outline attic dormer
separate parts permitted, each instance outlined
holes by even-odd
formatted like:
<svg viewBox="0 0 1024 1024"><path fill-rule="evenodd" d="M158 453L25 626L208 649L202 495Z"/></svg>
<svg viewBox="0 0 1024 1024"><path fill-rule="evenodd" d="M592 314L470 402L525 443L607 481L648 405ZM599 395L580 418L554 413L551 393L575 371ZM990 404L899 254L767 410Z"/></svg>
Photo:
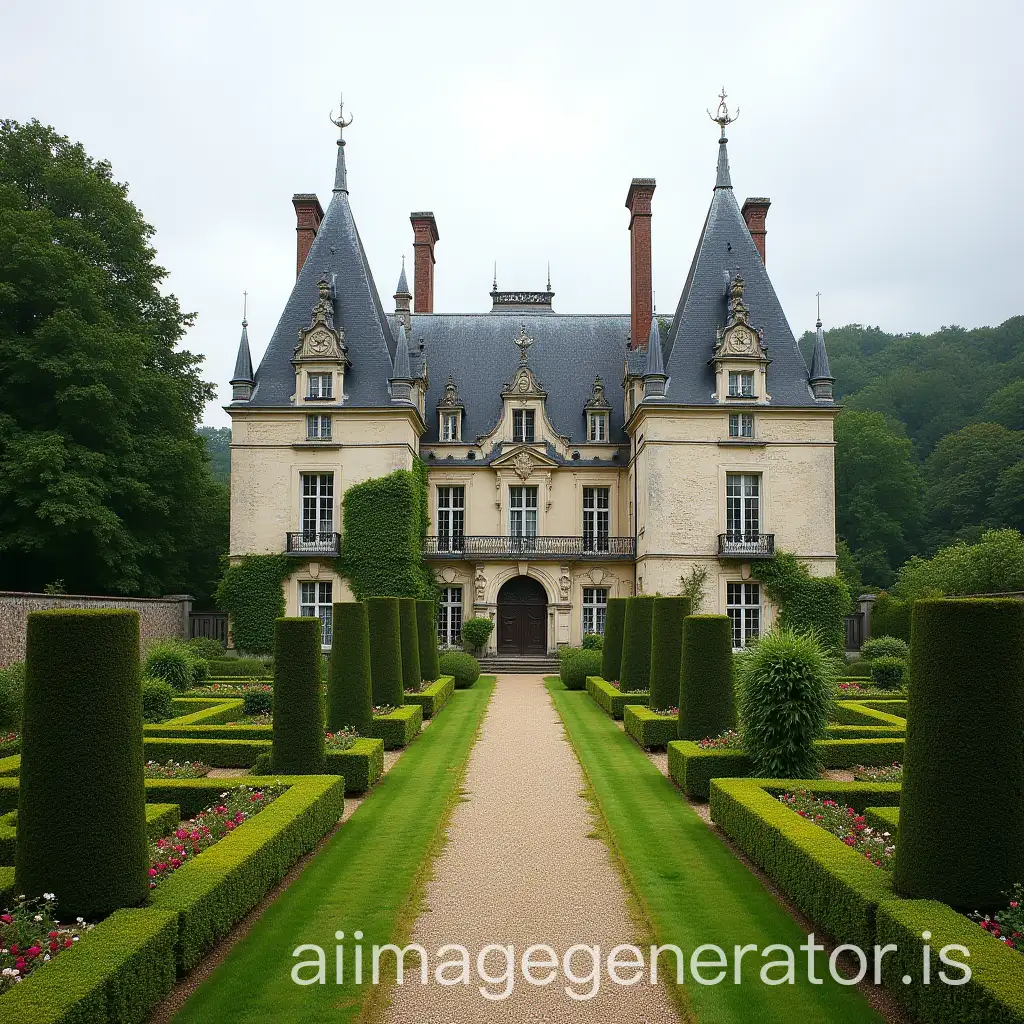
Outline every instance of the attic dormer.
<svg viewBox="0 0 1024 1024"><path fill-rule="evenodd" d="M295 348L292 363L295 368L296 382L295 400L297 405L321 406L342 404L344 392L344 372L350 365L343 330L334 326L334 285L325 272L318 281L318 297L312 309L310 327L299 329L299 343Z"/></svg>
<svg viewBox="0 0 1024 1024"><path fill-rule="evenodd" d="M726 326L718 328L713 356L710 362L715 372L715 400L727 404L761 404L769 402L766 371L770 361L763 340L763 332L750 324L749 311L743 298L744 281L738 274L728 282L728 314Z"/></svg>

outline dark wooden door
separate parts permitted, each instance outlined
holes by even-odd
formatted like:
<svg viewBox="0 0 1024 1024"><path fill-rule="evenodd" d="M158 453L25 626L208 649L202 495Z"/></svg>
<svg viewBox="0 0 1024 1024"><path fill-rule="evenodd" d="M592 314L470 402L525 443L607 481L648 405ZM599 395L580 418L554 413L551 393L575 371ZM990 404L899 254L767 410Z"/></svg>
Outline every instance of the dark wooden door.
<svg viewBox="0 0 1024 1024"><path fill-rule="evenodd" d="M527 577L516 577L504 584L498 595L498 628L497 649L499 653L510 655L542 655L547 653L547 620L546 595L542 586L536 581Z"/></svg>

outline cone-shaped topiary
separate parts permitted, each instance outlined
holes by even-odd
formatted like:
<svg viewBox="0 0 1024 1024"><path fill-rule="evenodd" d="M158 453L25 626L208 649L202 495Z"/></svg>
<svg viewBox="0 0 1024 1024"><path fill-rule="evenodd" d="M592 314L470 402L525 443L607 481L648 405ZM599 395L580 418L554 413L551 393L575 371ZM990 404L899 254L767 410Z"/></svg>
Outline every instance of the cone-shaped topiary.
<svg viewBox="0 0 1024 1024"><path fill-rule="evenodd" d="M399 604L403 687L419 690L423 679L420 660L416 603L415 598L399 598Z"/></svg>
<svg viewBox="0 0 1024 1024"><path fill-rule="evenodd" d="M602 651L602 677L608 681L618 681L621 668L623 635L627 598L610 598L607 603L604 634L604 643Z"/></svg>
<svg viewBox="0 0 1024 1024"><path fill-rule="evenodd" d="M1005 903L1004 893L1024 876L1024 601L987 599L917 600L912 613L909 699L904 769L893 881L896 891L903 897L939 900L961 910L988 912Z"/></svg>
<svg viewBox="0 0 1024 1024"><path fill-rule="evenodd" d="M438 658L437 623L437 611L436 604L429 600L416 600L416 611L422 679L433 681L441 676Z"/></svg>
<svg viewBox="0 0 1024 1024"><path fill-rule="evenodd" d="M681 595L655 598L652 619L650 686L649 708L658 711L676 707L680 694L680 676L683 654L683 621L690 611L691 599Z"/></svg>
<svg viewBox="0 0 1024 1024"><path fill-rule="evenodd" d="M680 739L697 740L717 735L736 726L735 698L732 677L732 623L727 615L691 615L684 620L682 666L679 700L679 716L678 735Z"/></svg>
<svg viewBox="0 0 1024 1024"><path fill-rule="evenodd" d="M372 723L372 703L368 620L364 603L346 602L333 605L333 642L328 667L327 730L333 732L347 726L355 729L363 736L369 736Z"/></svg>
<svg viewBox="0 0 1024 1024"><path fill-rule="evenodd" d="M69 610L31 613L28 620L14 891L33 897L54 892L62 920L104 917L118 908L142 904L149 892L144 776L143 731L138 612L126 610L96 611Z"/></svg>
<svg viewBox="0 0 1024 1024"><path fill-rule="evenodd" d="M623 637L621 665L619 675L621 692L646 691L650 686L652 621L655 598L651 596L639 596L627 599Z"/></svg>
<svg viewBox="0 0 1024 1024"><path fill-rule="evenodd" d="M315 774L323 771L325 754L323 713L321 698L321 645L322 625L317 617L286 617L275 620L274 669L274 698L272 762L274 772L294 774Z"/></svg>
<svg viewBox="0 0 1024 1024"><path fill-rule="evenodd" d="M370 597L366 601L370 641L371 678L373 705L398 707L404 704L400 612L398 599L391 597Z"/></svg>

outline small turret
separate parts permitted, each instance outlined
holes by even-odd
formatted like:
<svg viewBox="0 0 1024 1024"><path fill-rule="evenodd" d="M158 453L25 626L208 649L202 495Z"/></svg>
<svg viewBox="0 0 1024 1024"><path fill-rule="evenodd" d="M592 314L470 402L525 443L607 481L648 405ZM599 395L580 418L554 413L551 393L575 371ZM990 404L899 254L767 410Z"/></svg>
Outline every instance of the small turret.
<svg viewBox="0 0 1024 1024"><path fill-rule="evenodd" d="M831 375L825 343L822 324L820 316L820 292L818 318L816 324L816 337L812 356L809 380L812 392L816 400L825 401L834 401L834 379Z"/></svg>
<svg viewBox="0 0 1024 1024"><path fill-rule="evenodd" d="M645 371L643 375L643 401L662 400L665 396L667 377L665 373L661 340L656 314L652 318L647 347L647 361Z"/></svg>
<svg viewBox="0 0 1024 1024"><path fill-rule="evenodd" d="M230 383L233 389L232 402L248 401L251 399L255 383L247 331L247 324L246 313L243 312L242 330L233 377Z"/></svg>

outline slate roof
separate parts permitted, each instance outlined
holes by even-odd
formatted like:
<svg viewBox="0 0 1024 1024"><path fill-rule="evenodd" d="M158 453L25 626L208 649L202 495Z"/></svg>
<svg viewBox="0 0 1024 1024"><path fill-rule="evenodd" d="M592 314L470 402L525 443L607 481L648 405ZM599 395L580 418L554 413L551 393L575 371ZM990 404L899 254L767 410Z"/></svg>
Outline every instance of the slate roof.
<svg viewBox="0 0 1024 1024"><path fill-rule="evenodd" d="M253 379L253 372L247 330L247 320L242 321L242 330L233 377L230 383L251 383Z"/></svg>

